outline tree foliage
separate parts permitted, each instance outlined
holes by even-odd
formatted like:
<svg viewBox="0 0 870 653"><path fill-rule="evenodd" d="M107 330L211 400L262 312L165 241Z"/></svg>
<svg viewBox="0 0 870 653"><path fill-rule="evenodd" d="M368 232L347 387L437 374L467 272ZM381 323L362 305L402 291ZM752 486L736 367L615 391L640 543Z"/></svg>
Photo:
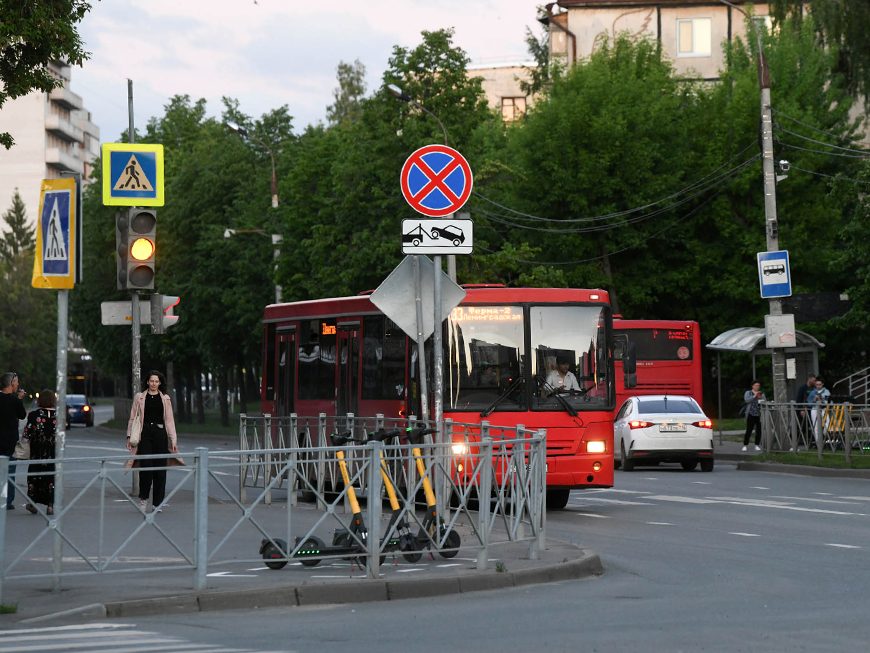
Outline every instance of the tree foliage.
<svg viewBox="0 0 870 653"><path fill-rule="evenodd" d="M46 92L63 85L63 81L53 76L47 67L50 61L59 60L71 65L79 65L89 57L77 31L77 26L92 6L83 0L6 0L0 4L0 109L6 100L24 96L35 90ZM0 133L0 143L8 149L15 143L10 133Z"/></svg>
<svg viewBox="0 0 870 653"><path fill-rule="evenodd" d="M28 391L34 392L43 387L54 387L57 344L56 334L57 330L56 292L32 287L31 283L34 259L34 228L27 226L25 207L16 189L11 207L2 216L9 230L0 241L0 301L0 366L4 371L15 370L21 377L22 388L26 384Z"/></svg>
<svg viewBox="0 0 870 653"><path fill-rule="evenodd" d="M330 125L334 126L346 122L353 121L359 117L361 109L361 103L366 91L365 75L366 71L365 66L358 59L352 64L341 61L337 68L337 79L340 86L333 91L334 103L327 108L327 119Z"/></svg>

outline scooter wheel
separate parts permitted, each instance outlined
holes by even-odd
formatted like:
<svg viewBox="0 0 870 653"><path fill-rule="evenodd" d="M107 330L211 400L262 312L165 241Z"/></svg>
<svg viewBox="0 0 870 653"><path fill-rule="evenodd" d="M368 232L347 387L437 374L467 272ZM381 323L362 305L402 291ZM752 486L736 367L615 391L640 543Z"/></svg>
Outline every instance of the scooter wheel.
<svg viewBox="0 0 870 653"><path fill-rule="evenodd" d="M275 540L275 544L266 540L261 549L261 553L267 567L274 570L282 569L287 563L287 544L282 540Z"/></svg>
<svg viewBox="0 0 870 653"><path fill-rule="evenodd" d="M446 551L442 550L438 553L445 558L454 558L458 553L458 549L461 544L461 539L457 532L450 530L447 535L444 544L444 549L455 549Z"/></svg>
<svg viewBox="0 0 870 653"><path fill-rule="evenodd" d="M298 557L303 565L311 567L318 565L321 560L319 557L314 557L314 554L320 554L324 548L323 542L316 537L313 536L306 539L300 547L294 557Z"/></svg>
<svg viewBox="0 0 870 653"><path fill-rule="evenodd" d="M403 557L407 562L412 563L416 563L420 561L422 557L422 552L418 550L413 542L408 542L403 545Z"/></svg>

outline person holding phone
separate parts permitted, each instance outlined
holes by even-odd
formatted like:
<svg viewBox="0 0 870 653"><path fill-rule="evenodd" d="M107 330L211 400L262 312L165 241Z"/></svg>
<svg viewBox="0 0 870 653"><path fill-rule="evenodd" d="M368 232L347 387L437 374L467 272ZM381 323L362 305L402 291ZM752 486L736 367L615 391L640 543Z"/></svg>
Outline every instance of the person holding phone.
<svg viewBox="0 0 870 653"><path fill-rule="evenodd" d="M14 483L16 466L13 462L13 454L19 439L19 422L28 416L22 400L25 394L24 390L19 388L19 379L17 373L9 372L0 376L0 455L10 458L9 471L9 476L5 509L14 510L15 487Z"/></svg>
<svg viewBox="0 0 870 653"><path fill-rule="evenodd" d="M745 391L744 400L747 405L746 416L747 427L744 436L744 443L742 451L747 451L751 432L755 428L755 450L760 452L761 433L760 412L759 401L766 401L765 396L761 389L760 381L753 379L750 391Z"/></svg>

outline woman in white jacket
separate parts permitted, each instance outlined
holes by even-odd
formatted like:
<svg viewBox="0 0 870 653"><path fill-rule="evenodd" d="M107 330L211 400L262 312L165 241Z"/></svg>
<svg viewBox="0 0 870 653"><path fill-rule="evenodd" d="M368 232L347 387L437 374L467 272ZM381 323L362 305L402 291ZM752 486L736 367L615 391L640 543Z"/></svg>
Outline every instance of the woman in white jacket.
<svg viewBox="0 0 870 653"><path fill-rule="evenodd" d="M180 458L175 457L168 459L140 459L134 457L158 454L178 453L176 432L170 397L159 389L165 384L161 372L150 371L147 380L147 390L135 396L127 429L127 447L134 456L125 466L140 468L139 487L139 509L145 512L149 496L153 489L152 506L153 510L158 512L162 510L165 496L167 465L185 464ZM133 432L137 416L141 431L137 433Z"/></svg>

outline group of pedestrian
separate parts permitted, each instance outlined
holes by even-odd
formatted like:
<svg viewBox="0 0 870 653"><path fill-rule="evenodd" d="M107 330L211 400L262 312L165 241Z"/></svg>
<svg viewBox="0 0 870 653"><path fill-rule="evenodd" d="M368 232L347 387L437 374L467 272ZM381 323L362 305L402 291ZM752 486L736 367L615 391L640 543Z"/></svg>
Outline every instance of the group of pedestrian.
<svg viewBox="0 0 870 653"><path fill-rule="evenodd" d="M14 372L9 372L0 376L0 441L0 455L10 458L5 509L14 510L16 463L22 461L41 461L55 459L56 410L55 393L49 389L43 389L38 396L36 409L28 414L23 403L25 392L19 386L19 376ZM54 463L31 462L27 479L27 492L28 500L25 506L30 513L37 513L36 504L46 505L46 514L53 515L54 491ZM19 421L28 419L23 434L19 439Z"/></svg>
<svg viewBox="0 0 870 653"><path fill-rule="evenodd" d="M825 382L823 378L814 373L810 373L805 384L800 386L796 394L795 402L797 406L799 419L805 432L811 429L818 442L820 430L817 426L824 404L828 403L831 395L830 390L825 387ZM744 437L743 451L747 451L752 430L755 429L755 450L760 452L761 430L759 402L766 400L759 381L754 380L751 385L751 389L744 394L745 410L745 416L747 425Z"/></svg>
<svg viewBox="0 0 870 653"><path fill-rule="evenodd" d="M27 479L27 501L24 506L31 513L38 514L37 504L44 505L46 514L54 514L54 488L55 470L54 463L40 462L55 459L57 425L56 394L52 389L43 389L37 397L36 408L28 414L23 402L25 391L19 388L19 377L15 372L0 375L0 456L10 458L5 510L14 510L16 461L29 460ZM139 457L160 454L178 454L177 437L170 398L162 389L166 384L161 372L151 371L147 378L146 389L135 396L128 424L126 445L132 455L125 467L139 469L139 507L144 513L151 495L153 511L160 512L165 507L166 465L185 465L180 457L139 459ZM19 438L19 421L27 419L23 433Z"/></svg>

